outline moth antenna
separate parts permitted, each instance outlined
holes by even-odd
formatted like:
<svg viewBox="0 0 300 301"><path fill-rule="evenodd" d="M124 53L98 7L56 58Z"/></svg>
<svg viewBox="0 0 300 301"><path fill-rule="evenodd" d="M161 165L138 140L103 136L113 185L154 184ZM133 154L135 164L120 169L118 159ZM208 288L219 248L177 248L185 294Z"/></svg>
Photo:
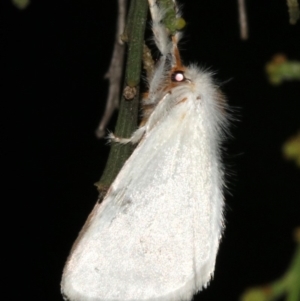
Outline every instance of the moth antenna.
<svg viewBox="0 0 300 301"><path fill-rule="evenodd" d="M173 50L172 57L172 61L173 69L183 69L184 67L182 63L179 51L177 44L177 39L176 35L174 36L172 36Z"/></svg>

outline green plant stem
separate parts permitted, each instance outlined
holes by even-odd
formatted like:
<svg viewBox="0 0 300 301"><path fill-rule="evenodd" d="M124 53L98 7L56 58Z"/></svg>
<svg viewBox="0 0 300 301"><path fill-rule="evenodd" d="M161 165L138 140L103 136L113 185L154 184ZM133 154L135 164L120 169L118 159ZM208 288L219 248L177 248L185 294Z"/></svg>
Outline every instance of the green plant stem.
<svg viewBox="0 0 300 301"><path fill-rule="evenodd" d="M129 9L125 26L123 33L121 36L121 38L124 43L128 43L129 41L129 33L132 26L133 16L133 15L135 8L135 2L138 0L131 0Z"/></svg>
<svg viewBox="0 0 300 301"><path fill-rule="evenodd" d="M272 300L275 300L285 293L287 295L286 300L287 301L299 301L300 287L299 288L300 280L300 243L299 241L297 247L296 251L289 268L282 278L276 281L271 284L272 298Z"/></svg>
<svg viewBox="0 0 300 301"><path fill-rule="evenodd" d="M129 8L132 15L128 20L129 24L127 28L127 33L129 41L128 48L128 53L126 66L125 77L125 81L127 85L131 87L135 87L139 84L140 80L141 71L142 63L143 45L145 28L147 17L148 4L147 0L133 0L131 5L134 5L133 9Z"/></svg>
<svg viewBox="0 0 300 301"><path fill-rule="evenodd" d="M299 241L297 247L296 251L286 278L288 278L288 295L286 300L289 301L299 301L300 299L300 243Z"/></svg>
<svg viewBox="0 0 300 301"><path fill-rule="evenodd" d="M139 99L139 87L137 86L139 83L141 71L145 27L147 18L148 3L147 0L134 0L131 1L128 18L128 24L126 28L126 35L128 35L128 51L125 75L125 87L130 81L131 86L136 87L137 92L134 98L129 101L122 97L121 99L119 113L114 134L119 137L130 137L134 130L136 130L137 126ZM109 187L119 172L125 162L131 154L133 150L132 145L123 145L112 143L111 149L106 166L99 182L95 184L98 188L100 201L101 201Z"/></svg>
<svg viewBox="0 0 300 301"><path fill-rule="evenodd" d="M244 293L241 297L241 301L275 301L284 296L286 297L282 300L289 301L299 301L300 299L300 245L300 240L298 242L295 254L289 267L285 274L279 279L265 286L251 288Z"/></svg>

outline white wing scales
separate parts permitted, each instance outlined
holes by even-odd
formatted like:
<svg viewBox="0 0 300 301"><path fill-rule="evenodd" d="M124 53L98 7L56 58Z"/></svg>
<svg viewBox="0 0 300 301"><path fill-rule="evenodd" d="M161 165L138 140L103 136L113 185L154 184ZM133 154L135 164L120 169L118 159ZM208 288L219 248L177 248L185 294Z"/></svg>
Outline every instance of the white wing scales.
<svg viewBox="0 0 300 301"><path fill-rule="evenodd" d="M149 131L128 160L115 180L102 204L96 204L84 233L75 245L65 268L62 283L62 290L70 301L103 301L110 300L135 301L139 300L174 301L188 300L209 281L214 270L215 260L222 228L222 211L223 203L221 178L219 174L218 157L215 152L216 146L207 131L206 122L194 106L195 100L190 97L187 101L177 105ZM159 104L153 115L159 109Z"/></svg>

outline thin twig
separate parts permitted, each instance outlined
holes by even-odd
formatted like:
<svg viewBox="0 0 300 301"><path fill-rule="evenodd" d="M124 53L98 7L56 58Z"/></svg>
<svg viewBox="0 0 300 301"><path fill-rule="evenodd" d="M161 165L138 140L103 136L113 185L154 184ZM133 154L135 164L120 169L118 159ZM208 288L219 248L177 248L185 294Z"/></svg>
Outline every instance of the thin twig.
<svg viewBox="0 0 300 301"><path fill-rule="evenodd" d="M118 10L117 27L112 57L110 65L108 70L104 77L109 80L109 88L105 111L97 129L96 130L96 134L97 138L102 138L105 133L105 129L115 109L117 109L119 105L119 101L121 82L122 75L123 71L125 46L121 39L121 34L124 32L126 11L127 0L118 0Z"/></svg>
<svg viewBox="0 0 300 301"><path fill-rule="evenodd" d="M239 19L240 29L240 36L242 40L244 40L248 39L248 29L247 14L245 2L245 0L238 0Z"/></svg>
<svg viewBox="0 0 300 301"><path fill-rule="evenodd" d="M291 25L295 25L300 17L300 13L299 4L297 0L287 0L288 9L289 13L289 17L290 17L289 21Z"/></svg>

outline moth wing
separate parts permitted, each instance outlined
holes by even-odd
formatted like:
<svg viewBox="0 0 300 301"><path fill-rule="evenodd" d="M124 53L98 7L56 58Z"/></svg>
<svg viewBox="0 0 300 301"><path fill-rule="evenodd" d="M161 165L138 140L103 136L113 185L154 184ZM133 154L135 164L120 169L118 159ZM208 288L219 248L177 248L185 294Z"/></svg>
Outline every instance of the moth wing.
<svg viewBox="0 0 300 301"><path fill-rule="evenodd" d="M201 126L195 113L191 113L180 119L175 113L164 119L161 124L153 128L149 135L141 142L124 166L114 182L102 204L97 204L92 212L84 233L76 243L65 268L62 283L62 292L72 301L139 300L174 301L188 300L209 281L214 270L215 261L222 225L222 195L218 176L213 175L218 168L210 149L203 141Z"/></svg>

